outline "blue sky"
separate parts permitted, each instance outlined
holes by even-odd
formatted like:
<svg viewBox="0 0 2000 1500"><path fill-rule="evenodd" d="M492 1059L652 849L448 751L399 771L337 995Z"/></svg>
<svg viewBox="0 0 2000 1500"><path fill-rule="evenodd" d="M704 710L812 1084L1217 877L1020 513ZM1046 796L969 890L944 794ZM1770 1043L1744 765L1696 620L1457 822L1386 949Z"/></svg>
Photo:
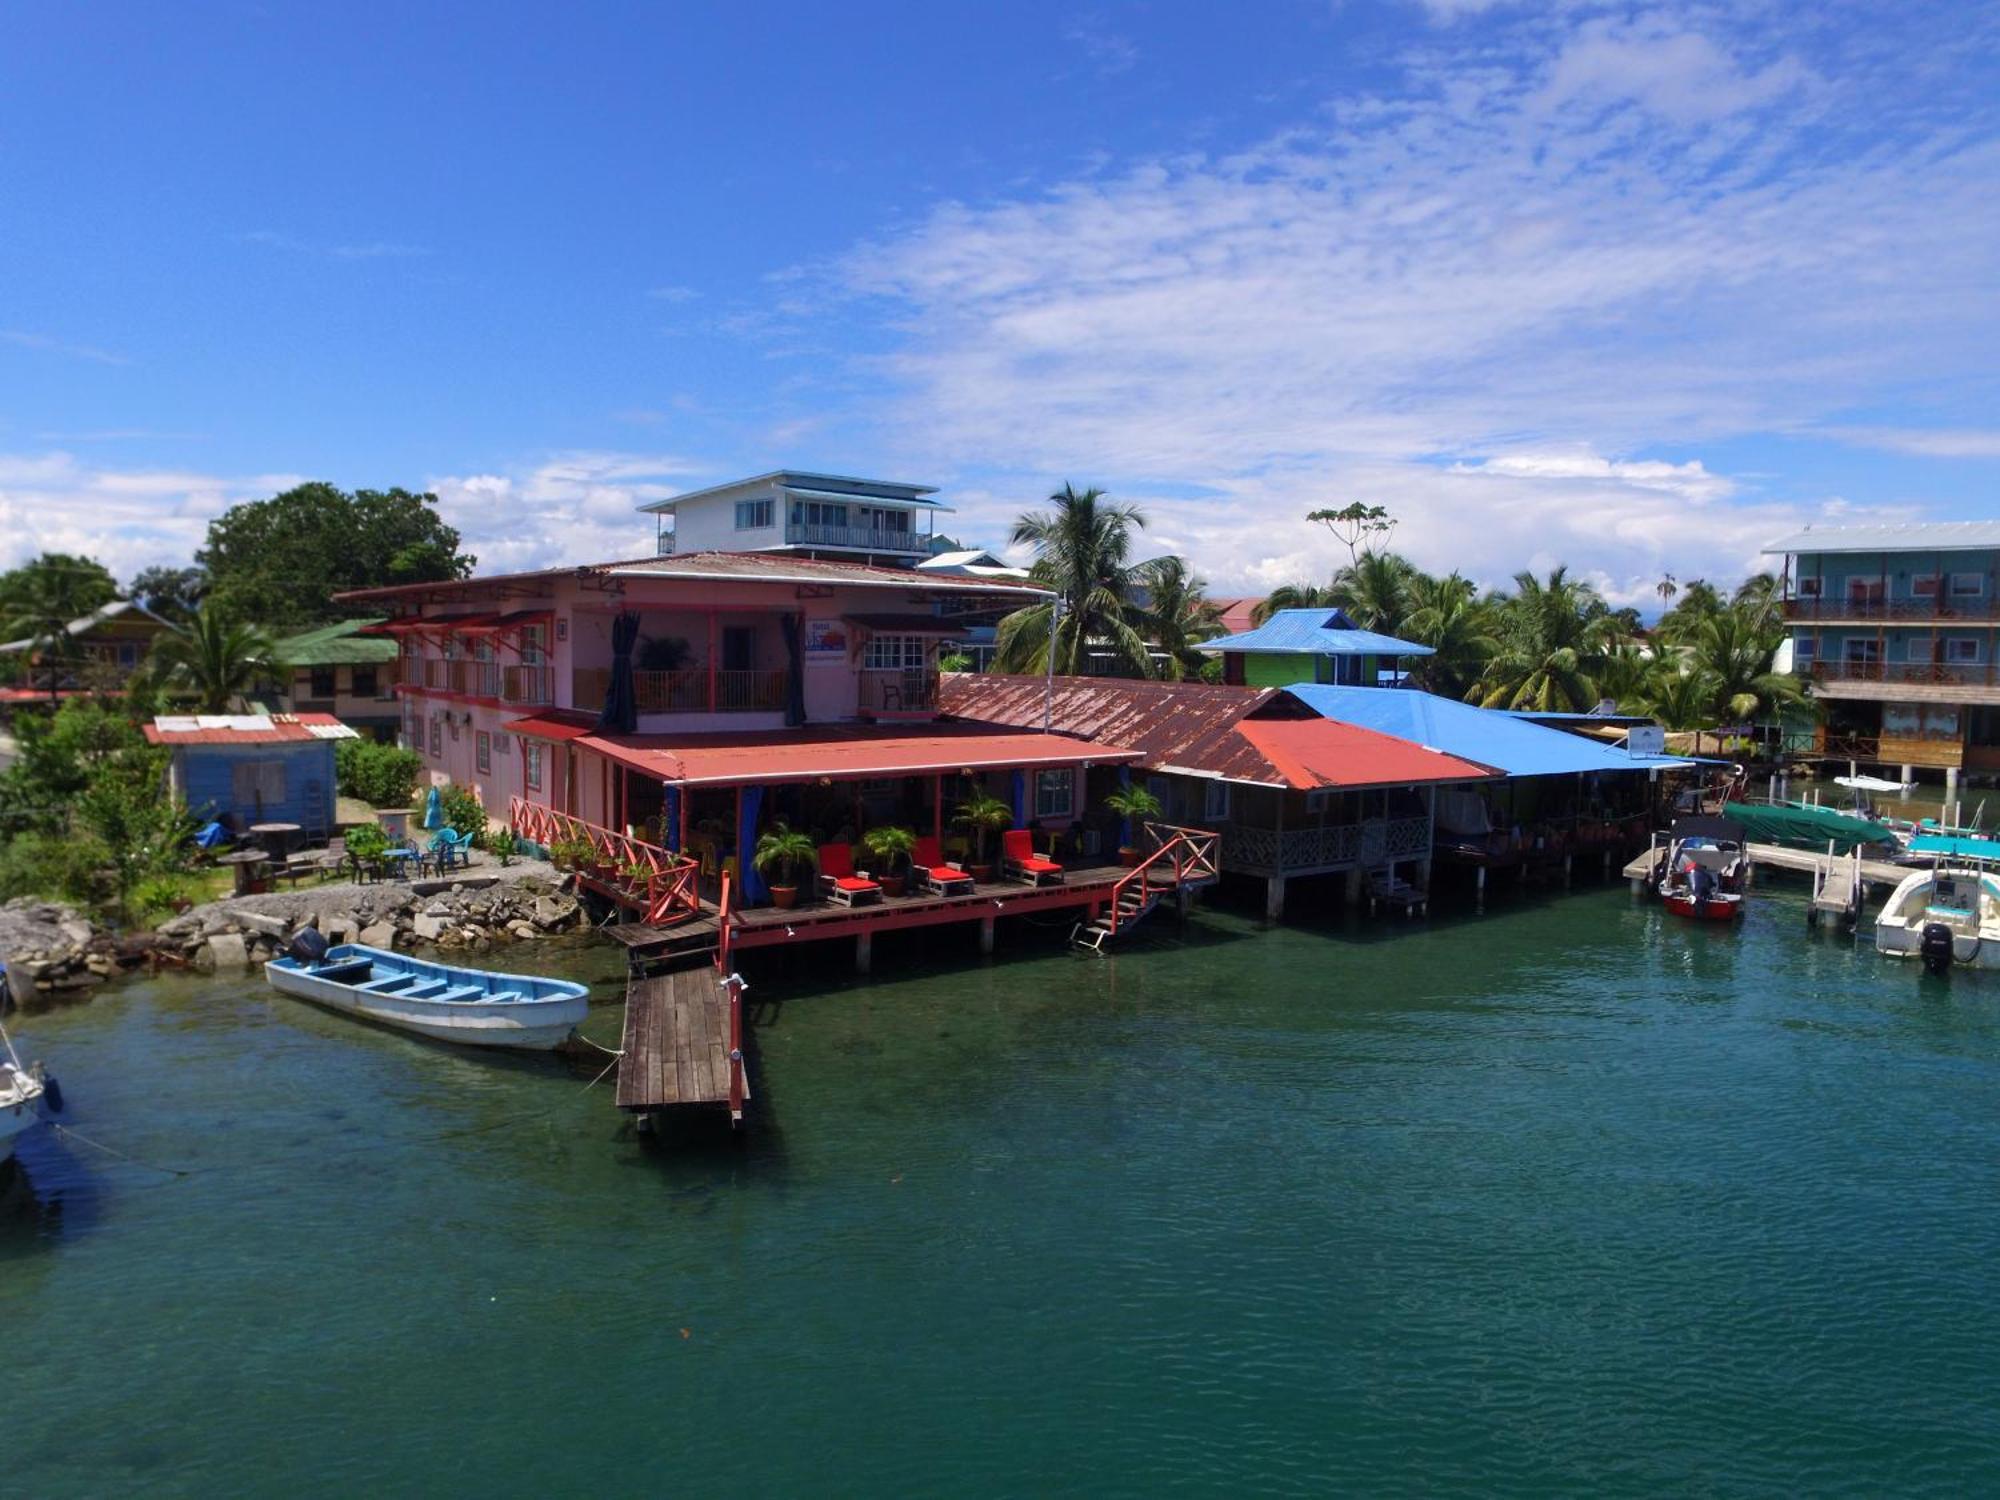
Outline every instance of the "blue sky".
<svg viewBox="0 0 2000 1500"><path fill-rule="evenodd" d="M0 79L0 561L52 546L94 552L121 573L189 555L216 510L299 477L432 487L487 569L629 554L650 544L637 502L740 473L806 466L941 484L969 541L999 542L1009 518L1069 479L1146 505L1149 549L1185 551L1223 593L1325 574L1338 549L1300 518L1311 507L1369 499L1398 515L1397 547L1487 581L1566 561L1621 599L1645 600L1658 573L1740 575L1765 539L1806 521L2000 515L1998 16L1992 7L1265 2L1256 5L589 7L13 6Z"/></svg>

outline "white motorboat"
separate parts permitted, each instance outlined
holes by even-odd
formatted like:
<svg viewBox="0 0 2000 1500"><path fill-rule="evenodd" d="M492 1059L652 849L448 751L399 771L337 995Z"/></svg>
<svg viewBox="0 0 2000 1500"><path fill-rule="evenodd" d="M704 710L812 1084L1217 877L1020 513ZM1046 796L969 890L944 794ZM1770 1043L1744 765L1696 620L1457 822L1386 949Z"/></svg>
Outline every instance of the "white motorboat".
<svg viewBox="0 0 2000 1500"><path fill-rule="evenodd" d="M42 1103L47 1086L38 1069L24 1068L12 1057L10 1046L8 1058L0 1059L0 1161L12 1156L17 1137L42 1120Z"/></svg>
<svg viewBox="0 0 2000 1500"><path fill-rule="evenodd" d="M1876 919L1876 946L1881 953L1897 957L1918 957L1932 973L1945 973L1955 965L2000 969L2000 875L1989 869L1941 865L1914 872L1899 884Z"/></svg>

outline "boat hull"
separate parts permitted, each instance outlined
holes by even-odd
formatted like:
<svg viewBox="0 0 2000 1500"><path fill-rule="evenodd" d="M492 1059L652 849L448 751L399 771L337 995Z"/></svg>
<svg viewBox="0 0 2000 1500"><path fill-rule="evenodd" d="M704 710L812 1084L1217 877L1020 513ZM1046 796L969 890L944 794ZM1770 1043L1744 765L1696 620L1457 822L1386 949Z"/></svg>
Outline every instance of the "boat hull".
<svg viewBox="0 0 2000 1500"><path fill-rule="evenodd" d="M1732 893L1719 893L1699 901L1689 895L1676 893L1663 895L1663 905L1668 912L1681 917L1695 920L1733 922L1742 916L1744 907L1741 895Z"/></svg>
<svg viewBox="0 0 2000 1500"><path fill-rule="evenodd" d="M491 973L424 961L358 945L340 945L329 951L322 962L306 966L286 957L266 964L267 981L279 992L327 1009L415 1035L459 1045L545 1051L560 1046L588 1014L588 992L583 986L539 977ZM400 987L374 988L408 975ZM470 987L483 993L459 994Z"/></svg>
<svg viewBox="0 0 2000 1500"><path fill-rule="evenodd" d="M40 1102L45 1086L35 1077L25 1072L18 1072L10 1066L0 1066L0 1161L12 1156L17 1138L42 1120Z"/></svg>
<svg viewBox="0 0 2000 1500"><path fill-rule="evenodd" d="M1927 959L1926 935L1949 935L1951 963L1962 968L2000 969L2000 876L1987 869L1943 866L1908 876L1887 899L1875 923L1876 950L1889 957ZM1942 950L1936 951L1937 966L1944 967Z"/></svg>

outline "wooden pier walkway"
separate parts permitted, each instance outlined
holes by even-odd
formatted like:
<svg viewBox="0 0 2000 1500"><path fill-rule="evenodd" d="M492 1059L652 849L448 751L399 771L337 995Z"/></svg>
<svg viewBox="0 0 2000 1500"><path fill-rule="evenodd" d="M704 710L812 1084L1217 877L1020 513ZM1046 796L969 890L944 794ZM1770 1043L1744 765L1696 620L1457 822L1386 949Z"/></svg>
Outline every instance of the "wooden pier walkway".
<svg viewBox="0 0 2000 1500"><path fill-rule="evenodd" d="M711 965L633 977L628 983L622 1053L618 1066L616 1105L623 1109L646 1112L682 1106L727 1106L738 1121L749 1092L742 1058L740 1000L732 987Z"/></svg>
<svg viewBox="0 0 2000 1500"><path fill-rule="evenodd" d="M1813 877L1817 877L1830 857L1823 852L1796 849L1765 843L1749 843L1744 848L1753 865L1785 870ZM1912 874L1912 868L1877 859L1863 859L1858 867L1864 885L1893 887ZM1655 862L1663 851L1663 846L1640 854L1626 866L1623 873L1628 880L1642 881L1648 878ZM1849 856L1833 856L1843 867L1849 863Z"/></svg>

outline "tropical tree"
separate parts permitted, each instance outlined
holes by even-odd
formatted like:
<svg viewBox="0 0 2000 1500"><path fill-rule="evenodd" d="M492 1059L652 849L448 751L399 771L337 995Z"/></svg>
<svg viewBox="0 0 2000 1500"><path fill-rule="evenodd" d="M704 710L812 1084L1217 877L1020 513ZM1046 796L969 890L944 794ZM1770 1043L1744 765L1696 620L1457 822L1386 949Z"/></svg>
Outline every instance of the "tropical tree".
<svg viewBox="0 0 2000 1500"><path fill-rule="evenodd" d="M200 568L159 565L144 569L133 577L128 595L153 613L175 623L182 622L194 612L207 588L207 576Z"/></svg>
<svg viewBox="0 0 2000 1500"><path fill-rule="evenodd" d="M1589 584L1569 578L1566 566L1557 566L1544 581L1528 570L1515 575L1516 593L1501 604L1501 646L1474 692L1483 706L1538 710L1543 712L1588 711L1601 697L1596 677L1618 636L1618 628Z"/></svg>
<svg viewBox="0 0 2000 1500"><path fill-rule="evenodd" d="M1220 609L1205 597L1206 581L1193 574L1182 557L1167 555L1141 565L1134 571L1147 602L1135 621L1165 655L1161 673L1172 681L1199 675L1208 658L1195 649L1197 643L1222 633Z"/></svg>
<svg viewBox="0 0 2000 1500"><path fill-rule="evenodd" d="M1627 640L1615 644L1607 650L1596 675L1596 684L1601 698L1611 699L1624 710L1637 713L1649 712L1647 705L1660 669L1660 661L1635 641Z"/></svg>
<svg viewBox="0 0 2000 1500"><path fill-rule="evenodd" d="M1305 583L1295 583L1280 586L1252 608L1251 617L1254 625L1262 625L1277 611L1290 609L1338 608L1332 587Z"/></svg>
<svg viewBox="0 0 2000 1500"><path fill-rule="evenodd" d="M1682 586L1678 600L1661 618L1654 630L1655 638L1670 644L1686 643L1696 637L1702 623L1728 607L1717 587L1702 579L1692 579Z"/></svg>
<svg viewBox="0 0 2000 1500"><path fill-rule="evenodd" d="M1714 713L1718 686L1712 675L1698 663L1686 657L1675 657L1659 664L1648 680L1637 706L1671 731L1696 731L1715 727L1719 721Z"/></svg>
<svg viewBox="0 0 2000 1500"><path fill-rule="evenodd" d="M116 597L109 574L91 560L46 553L36 561L7 573L0 581L0 609L4 609L4 638L26 642L24 650L46 673L46 683L52 703L59 701L62 678L81 659L78 641L69 626Z"/></svg>
<svg viewBox="0 0 2000 1500"><path fill-rule="evenodd" d="M1806 709L1812 704L1798 678L1773 670L1774 659L1784 634L1761 617L1755 606L1728 606L1702 623L1687 649L1690 661L1711 681L1714 710L1734 723Z"/></svg>
<svg viewBox="0 0 2000 1500"><path fill-rule="evenodd" d="M1397 524L1385 507L1361 502L1354 502L1337 509L1320 509L1308 513L1306 519L1326 527L1349 549L1351 562L1358 561L1359 553L1370 548L1377 538L1386 539Z"/></svg>
<svg viewBox="0 0 2000 1500"><path fill-rule="evenodd" d="M263 669L273 658L274 644L262 629L231 619L214 601L205 601L183 626L160 636L152 651L152 664L166 686L193 694L200 712L224 713L235 700L253 689Z"/></svg>
<svg viewBox="0 0 2000 1500"><path fill-rule="evenodd" d="M996 631L996 668L1006 672L1047 670L1053 647L1055 670L1068 674L1082 672L1090 648L1106 649L1133 676L1153 675L1146 641L1127 614L1142 578L1129 559L1134 533L1145 526L1144 514L1135 506L1109 503L1096 487L1080 491L1068 484L1050 496L1052 510L1023 514L1011 532L1012 544L1030 546L1036 555L1030 576L1060 596L1061 616L1051 629L1052 604L1035 605L1004 617Z"/></svg>
<svg viewBox="0 0 2000 1500"><path fill-rule="evenodd" d="M1410 675L1427 691L1454 697L1464 696L1500 649L1492 606L1480 599L1473 583L1455 571L1441 578L1415 573L1408 582L1409 613L1399 634L1433 649L1433 655L1412 660Z"/></svg>
<svg viewBox="0 0 2000 1500"><path fill-rule="evenodd" d="M1399 554L1362 550L1350 564L1336 572L1328 591L1336 607L1344 611L1360 628L1398 636L1410 607L1411 584L1420 576L1417 569Z"/></svg>

